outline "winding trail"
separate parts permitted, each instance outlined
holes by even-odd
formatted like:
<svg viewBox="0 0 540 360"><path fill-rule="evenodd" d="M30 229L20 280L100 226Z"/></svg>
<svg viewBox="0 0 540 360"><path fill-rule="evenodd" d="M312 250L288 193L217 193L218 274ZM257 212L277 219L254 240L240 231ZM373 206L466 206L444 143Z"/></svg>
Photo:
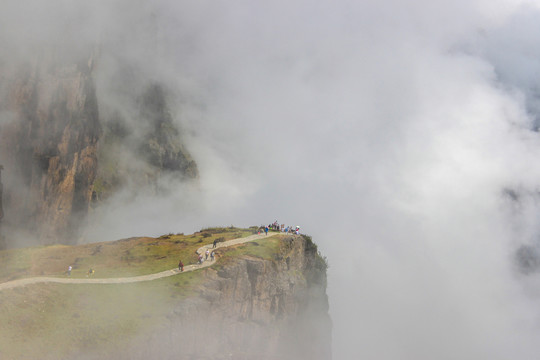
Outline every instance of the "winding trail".
<svg viewBox="0 0 540 360"><path fill-rule="evenodd" d="M0 291L24 286L33 284L44 283L80 284L112 284L131 283L149 281L183 273L177 268L152 274L131 277L109 278L92 278L82 279L51 277L35 277L13 280L8 282L0 283ZM270 233L267 235L263 234L257 234L246 237L234 239L218 243L217 242L216 249L248 242L259 239L268 238L281 233ZM216 260L212 261L208 260L200 264L196 264L184 266L184 272L188 272L211 266ZM199 248L196 252L204 257L206 249L212 250L213 244L208 244Z"/></svg>

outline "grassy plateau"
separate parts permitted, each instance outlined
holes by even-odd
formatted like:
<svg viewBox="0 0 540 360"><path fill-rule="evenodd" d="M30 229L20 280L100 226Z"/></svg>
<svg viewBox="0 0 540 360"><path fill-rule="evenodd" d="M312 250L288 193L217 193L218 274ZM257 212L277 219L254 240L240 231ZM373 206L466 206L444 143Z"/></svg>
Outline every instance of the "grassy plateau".
<svg viewBox="0 0 540 360"><path fill-rule="evenodd" d="M102 351L121 348L142 329L147 330L159 322L168 321L167 316L174 304L183 299L197 294L197 288L204 280L204 271L194 271L152 281L124 284L39 284L0 291L0 359L56 359L69 358L81 352L90 352L98 348ZM191 235L171 234L155 238L145 237L75 246L59 245L0 251L0 283L16 279L38 276L68 277L67 270L69 265L73 266L71 278L86 278L88 269L95 269L94 278L126 277L159 272L177 267L180 258L186 265L197 262L196 249L217 239L221 241L247 236L253 234L253 229L230 228L208 228ZM278 236L230 247L218 249L218 260L214 267L223 266L234 258L245 255L273 260L283 244Z"/></svg>

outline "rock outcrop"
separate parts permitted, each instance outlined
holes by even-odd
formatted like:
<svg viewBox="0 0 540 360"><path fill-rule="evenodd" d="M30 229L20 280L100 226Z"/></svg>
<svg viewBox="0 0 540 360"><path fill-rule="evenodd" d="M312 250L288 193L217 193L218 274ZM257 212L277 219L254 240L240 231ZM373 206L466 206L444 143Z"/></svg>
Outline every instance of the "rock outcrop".
<svg viewBox="0 0 540 360"><path fill-rule="evenodd" d="M166 92L164 88L158 84L151 84L142 95L139 102L140 116L145 122L151 125L150 130L146 133L140 146L140 152L147 162L153 166L159 171L180 172L184 177L192 179L198 177L198 170L196 165L182 143L178 141L179 135L179 131L173 124L172 117L169 110L166 98Z"/></svg>
<svg viewBox="0 0 540 360"><path fill-rule="evenodd" d="M61 65L54 59L48 59L21 67L13 74L7 74L7 94L2 103L2 111L11 115L10 122L3 125L1 135L1 151L5 165L11 175L5 204L9 209L11 226L21 228L40 238L41 243L67 242L74 243L76 239L75 230L87 211L97 167L97 143L101 132L96 94L91 74L94 57L90 56L87 61L76 64Z"/></svg>
<svg viewBox="0 0 540 360"><path fill-rule="evenodd" d="M101 199L108 198L129 185L135 194L143 187L155 187L163 173L178 181L198 178L197 165L183 145L167 103L167 93L161 85L154 83L142 88L141 93L129 92L132 98L122 105L131 107L130 111L115 109L100 117L100 101L94 81L98 50L79 60L63 59L51 52L23 65L0 67L0 160L6 167L4 205L9 215L5 220L5 228L9 230L8 246L15 244L12 238L24 239L23 245L62 243L74 244L79 242L79 229L84 225L89 211L99 206ZM108 117L112 114L131 113L134 118Z"/></svg>
<svg viewBox="0 0 540 360"><path fill-rule="evenodd" d="M177 304L171 311L166 322L158 329L137 339L123 354L115 354L114 359L146 359L150 358L175 359L210 359L214 360L229 359L242 360L253 359L268 360L272 359L291 360L331 360L331 321L328 314L328 301L326 293L326 264L309 238L301 236L292 236L282 240L285 245L273 261L252 257L239 257L217 269L211 268L205 270L206 281L199 289L199 296L186 299Z"/></svg>
<svg viewBox="0 0 540 360"><path fill-rule="evenodd" d="M98 155L100 165L94 189L94 198L96 202L107 199L119 189L137 190L151 184L156 184L161 177L170 176L180 181L188 181L198 179L199 175L197 165L181 141L181 136L180 132L173 122L173 117L170 111L167 91L161 84L153 83L146 86L142 92L133 99L125 100L128 106L135 109L133 116L128 119L117 111L108 109L107 114L102 120L104 128L103 136Z"/></svg>

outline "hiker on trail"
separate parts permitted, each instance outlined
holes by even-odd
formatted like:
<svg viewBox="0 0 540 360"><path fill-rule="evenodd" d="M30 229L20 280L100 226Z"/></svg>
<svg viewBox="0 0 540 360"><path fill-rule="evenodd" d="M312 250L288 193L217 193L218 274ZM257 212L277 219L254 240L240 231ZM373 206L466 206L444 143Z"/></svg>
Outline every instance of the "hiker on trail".
<svg viewBox="0 0 540 360"><path fill-rule="evenodd" d="M211 261L214 261L215 257L215 253L213 250L210 255L211 259Z"/></svg>
<svg viewBox="0 0 540 360"><path fill-rule="evenodd" d="M184 265L182 261L180 259L178 266L180 271L183 272L184 270Z"/></svg>
<svg viewBox="0 0 540 360"><path fill-rule="evenodd" d="M205 253L205 260L208 260L209 253L210 253L208 249L207 249Z"/></svg>
<svg viewBox="0 0 540 360"><path fill-rule="evenodd" d="M203 259L202 255L199 255L198 258L198 263L201 264L202 264L203 260Z"/></svg>
<svg viewBox="0 0 540 360"><path fill-rule="evenodd" d="M72 265L68 266L68 271L67 272L68 276L71 276L72 266L70 266Z"/></svg>
<svg viewBox="0 0 540 360"><path fill-rule="evenodd" d="M95 273L94 269L91 268L88 270L87 277L93 275Z"/></svg>
<svg viewBox="0 0 540 360"><path fill-rule="evenodd" d="M265 231L265 235L267 235L269 230L269 228L267 225L264 230Z"/></svg>
<svg viewBox="0 0 540 360"><path fill-rule="evenodd" d="M218 240L216 238L213 242L213 247L211 248L216 248Z"/></svg>

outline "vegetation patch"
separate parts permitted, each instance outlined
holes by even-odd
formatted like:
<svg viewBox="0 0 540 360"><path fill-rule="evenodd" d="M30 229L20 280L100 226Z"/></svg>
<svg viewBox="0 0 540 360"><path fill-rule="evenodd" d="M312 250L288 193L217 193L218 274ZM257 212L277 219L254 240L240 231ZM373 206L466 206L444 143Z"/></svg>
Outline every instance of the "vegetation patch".
<svg viewBox="0 0 540 360"><path fill-rule="evenodd" d="M50 276L67 277L68 265L73 267L71 278L83 278L87 276L90 268L95 270L93 277L100 278L135 276L154 273L175 268L181 259L185 265L193 264L197 262L196 250L203 245L212 244L214 240L223 241L251 235L249 229L223 228L225 232L198 232L192 235L186 236L182 234L169 234L156 238L144 237L124 239L116 241L74 246L58 245L6 250L0 252L0 283L15 279L38 276Z"/></svg>
<svg viewBox="0 0 540 360"><path fill-rule="evenodd" d="M141 330L147 330L165 319L169 310L179 301L196 293L196 289L202 278L202 272L196 271L154 281L117 285L79 284L75 285L43 284L8 290L0 292L0 358L35 359L55 359L68 357L72 354L92 352L98 346L103 352L108 348L119 349L126 345L128 341Z"/></svg>
<svg viewBox="0 0 540 360"><path fill-rule="evenodd" d="M167 321L170 311L183 299L196 295L205 278L205 270L196 270L156 280L125 284L39 284L0 291L0 359L51 359L74 358L81 354L95 354L96 349L104 353L116 351L125 347L139 334ZM0 282L22 277L49 276L68 277L66 271L69 265L73 266L71 278L85 278L89 276L98 278L134 276L153 273L176 268L180 259L187 265L197 263L196 251L200 246L251 235L251 229L223 228L221 233L215 227L187 236L180 234L169 234L155 238L144 237L76 246L57 245L0 251ZM287 250L281 236L273 236L231 247L217 248L218 262L213 266L218 270L236 257L249 256L275 261L278 255ZM87 275L89 268L95 269L95 274Z"/></svg>
<svg viewBox="0 0 540 360"><path fill-rule="evenodd" d="M267 260L276 260L276 254L280 253L280 250L282 246L282 238L278 236L268 237L254 242L249 242L221 249L218 250L219 259L218 263L225 264L231 261L235 258L243 256L252 256Z"/></svg>
<svg viewBox="0 0 540 360"><path fill-rule="evenodd" d="M311 252L315 254L315 266L318 270L322 271L326 271L329 267L327 258L320 253L317 246L312 240L311 236L306 235L302 234L302 236L306 241L306 252Z"/></svg>

